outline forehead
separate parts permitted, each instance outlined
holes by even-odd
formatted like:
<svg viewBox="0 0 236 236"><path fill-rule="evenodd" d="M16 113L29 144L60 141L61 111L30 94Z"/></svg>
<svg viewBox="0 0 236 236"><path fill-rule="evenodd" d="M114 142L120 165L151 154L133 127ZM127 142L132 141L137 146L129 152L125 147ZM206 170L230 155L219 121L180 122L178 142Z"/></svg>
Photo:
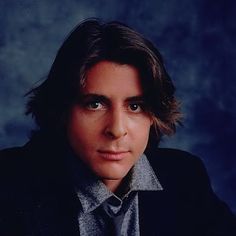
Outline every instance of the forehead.
<svg viewBox="0 0 236 236"><path fill-rule="evenodd" d="M111 96L116 94L120 94L129 96L138 95L142 95L143 91L141 84L141 80L139 72L137 68L131 65L123 64L119 64L114 62L108 61L101 61L96 64L90 68L87 72L85 82L83 89L83 93L91 93L106 94Z"/></svg>

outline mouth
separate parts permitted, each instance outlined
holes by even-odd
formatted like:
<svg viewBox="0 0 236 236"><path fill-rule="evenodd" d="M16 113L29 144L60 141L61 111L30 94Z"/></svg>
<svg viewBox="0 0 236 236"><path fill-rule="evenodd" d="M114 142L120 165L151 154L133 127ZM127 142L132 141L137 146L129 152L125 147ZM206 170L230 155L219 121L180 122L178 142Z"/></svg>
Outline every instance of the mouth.
<svg viewBox="0 0 236 236"><path fill-rule="evenodd" d="M111 161L119 161L125 158L129 153L129 151L119 151L103 150L98 150L99 156L100 156L106 160Z"/></svg>

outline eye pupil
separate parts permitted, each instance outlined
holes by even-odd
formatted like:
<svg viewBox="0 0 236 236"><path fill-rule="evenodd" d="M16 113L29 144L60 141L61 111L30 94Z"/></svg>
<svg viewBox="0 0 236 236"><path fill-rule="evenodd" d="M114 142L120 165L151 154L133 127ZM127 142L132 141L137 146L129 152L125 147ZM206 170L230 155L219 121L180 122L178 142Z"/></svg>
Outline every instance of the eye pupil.
<svg viewBox="0 0 236 236"><path fill-rule="evenodd" d="M87 108L92 110L96 110L101 108L101 103L97 101L91 101L93 102L88 102L88 104L86 106Z"/></svg>
<svg viewBox="0 0 236 236"><path fill-rule="evenodd" d="M91 103L90 107L91 105L91 108L98 108L99 107L99 103L98 102L95 102Z"/></svg>
<svg viewBox="0 0 236 236"><path fill-rule="evenodd" d="M138 109L139 106L137 104L133 104L129 107L132 108L130 109L134 111Z"/></svg>

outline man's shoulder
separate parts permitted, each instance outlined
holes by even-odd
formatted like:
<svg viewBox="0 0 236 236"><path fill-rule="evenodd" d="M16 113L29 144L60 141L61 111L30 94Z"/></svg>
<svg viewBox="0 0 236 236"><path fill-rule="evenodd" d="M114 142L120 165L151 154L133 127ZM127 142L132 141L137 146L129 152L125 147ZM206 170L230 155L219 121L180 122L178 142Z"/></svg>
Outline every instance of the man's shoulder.
<svg viewBox="0 0 236 236"><path fill-rule="evenodd" d="M30 146L28 141L27 143L22 146L18 146L7 148L0 150L0 183L5 185L8 184L13 184L12 187L16 187L17 184L22 185L25 181L25 184L28 183L36 171L38 162L35 162L37 150L34 149L30 143Z"/></svg>
<svg viewBox="0 0 236 236"><path fill-rule="evenodd" d="M1 169L11 165L12 167L13 165L15 166L19 165L23 160L25 157L25 148L23 147L10 147L12 148L7 148L0 150L0 167Z"/></svg>
<svg viewBox="0 0 236 236"><path fill-rule="evenodd" d="M170 184L174 186L180 186L179 184L187 185L191 185L198 180L207 180L208 178L206 170L202 161L200 158L186 151L176 149L164 148L159 148L148 153L148 159L157 176L160 180L161 184L164 182Z"/></svg>
<svg viewBox="0 0 236 236"><path fill-rule="evenodd" d="M4 160L6 158L13 158L20 155L22 152L24 148L23 146L18 146L14 147L6 148L0 150L0 156L1 160Z"/></svg>
<svg viewBox="0 0 236 236"><path fill-rule="evenodd" d="M39 156L41 160L49 150L49 144L47 147L44 142L35 138L31 138L30 140L23 145L22 146L18 146L7 148L0 150L0 163L3 165L9 165L7 164L15 165L13 164L20 165L25 165L25 163L31 163L33 159L36 160Z"/></svg>
<svg viewBox="0 0 236 236"><path fill-rule="evenodd" d="M184 167L186 165L190 165L190 164L194 165L198 163L202 163L201 159L195 155L189 152L183 150L168 148L158 148L153 150L147 154L150 162L154 164L168 165L171 164L171 166L176 165L180 165Z"/></svg>
<svg viewBox="0 0 236 236"><path fill-rule="evenodd" d="M7 148L0 150L0 176L2 180L2 181L6 182L7 181L14 180L16 181L21 179L28 167L26 154L24 145L21 147L17 147Z"/></svg>

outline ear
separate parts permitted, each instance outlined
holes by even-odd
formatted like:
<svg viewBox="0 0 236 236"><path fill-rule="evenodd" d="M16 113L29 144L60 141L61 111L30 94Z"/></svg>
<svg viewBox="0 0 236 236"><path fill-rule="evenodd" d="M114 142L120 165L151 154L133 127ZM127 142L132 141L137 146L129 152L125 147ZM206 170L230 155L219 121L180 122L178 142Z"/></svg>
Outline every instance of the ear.
<svg viewBox="0 0 236 236"><path fill-rule="evenodd" d="M154 119L153 115L150 115L150 128L154 123Z"/></svg>
<svg viewBox="0 0 236 236"><path fill-rule="evenodd" d="M154 122L152 118L150 120L150 127L153 126Z"/></svg>

